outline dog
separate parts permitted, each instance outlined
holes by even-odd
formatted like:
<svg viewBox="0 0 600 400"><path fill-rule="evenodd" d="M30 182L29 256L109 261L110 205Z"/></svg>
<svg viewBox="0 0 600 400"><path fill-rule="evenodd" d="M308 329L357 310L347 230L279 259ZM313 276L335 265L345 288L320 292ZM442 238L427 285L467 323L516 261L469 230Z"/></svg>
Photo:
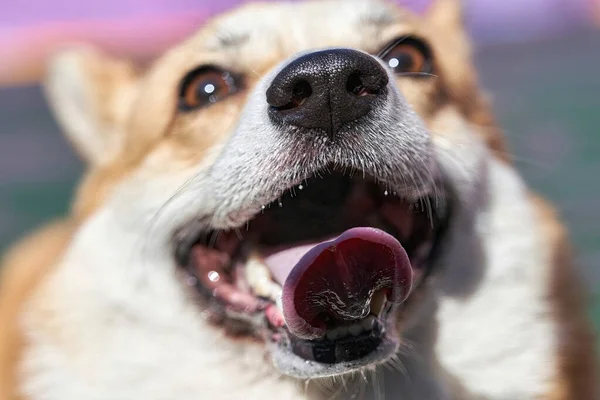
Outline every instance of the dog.
<svg viewBox="0 0 600 400"><path fill-rule="evenodd" d="M148 66L137 65L84 45L62 49L49 61L45 89L57 119L87 166L69 215L32 234L9 251L4 260L0 305L0 391L2 399L261 399L275 396L282 399L598 399L593 332L586 317L584 289L573 266L567 233L552 207L528 188L511 162L509 152L477 78L458 0L436 0L422 16L392 4L373 0L325 0L294 3L248 4L216 18Z"/></svg>

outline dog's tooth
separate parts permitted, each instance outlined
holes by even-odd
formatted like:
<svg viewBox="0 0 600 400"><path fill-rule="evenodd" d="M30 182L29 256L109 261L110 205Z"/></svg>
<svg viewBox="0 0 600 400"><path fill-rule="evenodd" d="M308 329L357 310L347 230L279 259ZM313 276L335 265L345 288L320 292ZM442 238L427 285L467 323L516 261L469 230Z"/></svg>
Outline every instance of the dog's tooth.
<svg viewBox="0 0 600 400"><path fill-rule="evenodd" d="M279 296L280 298L281 287L273 281L270 271L263 261L261 257L256 254L251 254L249 257L245 267L245 276L247 281L255 295L271 299L276 301Z"/></svg>
<svg viewBox="0 0 600 400"><path fill-rule="evenodd" d="M362 326L365 331L369 331L372 330L376 322L376 317L373 315L369 315L369 316L362 320L361 323Z"/></svg>
<svg viewBox="0 0 600 400"><path fill-rule="evenodd" d="M335 340L337 337L337 332L334 330L330 330L326 332L326 338L331 341Z"/></svg>
<svg viewBox="0 0 600 400"><path fill-rule="evenodd" d="M374 293L371 299L370 306L370 313L376 316L379 316L383 311L385 304L386 300L386 296L385 291L381 290L375 293Z"/></svg>
<svg viewBox="0 0 600 400"><path fill-rule="evenodd" d="M331 341L333 341L337 339L339 337L341 337L340 332L340 328L333 328L335 329L328 330L326 333L326 338Z"/></svg>
<svg viewBox="0 0 600 400"><path fill-rule="evenodd" d="M363 328L361 323L357 323L353 324L348 327L348 331L351 335L355 336L359 336L363 331Z"/></svg>
<svg viewBox="0 0 600 400"><path fill-rule="evenodd" d="M277 307L283 315L282 295L282 290L279 290L279 292L276 296L275 301Z"/></svg>

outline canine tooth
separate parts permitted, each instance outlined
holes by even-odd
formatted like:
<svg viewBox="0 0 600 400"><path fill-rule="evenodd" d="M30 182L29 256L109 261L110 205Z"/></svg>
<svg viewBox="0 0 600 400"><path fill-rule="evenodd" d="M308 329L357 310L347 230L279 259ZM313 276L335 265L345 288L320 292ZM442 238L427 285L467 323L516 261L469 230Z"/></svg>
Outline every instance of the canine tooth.
<svg viewBox="0 0 600 400"><path fill-rule="evenodd" d="M376 316L379 316L382 312L384 308L386 300L386 296L384 291L381 290L375 293L374 293L371 299L370 306L370 313Z"/></svg>
<svg viewBox="0 0 600 400"><path fill-rule="evenodd" d="M373 315L369 315L369 316L362 320L361 323L362 326L365 331L369 331L372 330L376 322L376 317Z"/></svg>
<svg viewBox="0 0 600 400"><path fill-rule="evenodd" d="M356 324L351 325L348 327L348 331L351 335L355 336L359 336L363 331L363 329L362 324L358 323L354 323Z"/></svg>
<svg viewBox="0 0 600 400"><path fill-rule="evenodd" d="M278 308L282 315L283 315L282 295L282 291L280 289L279 292L277 295L275 300L277 308Z"/></svg>
<svg viewBox="0 0 600 400"><path fill-rule="evenodd" d="M268 268L257 254L251 254L248 259L245 269L245 276L247 281L255 295L271 299L277 301L277 300L281 293L281 287L272 280L271 274Z"/></svg>

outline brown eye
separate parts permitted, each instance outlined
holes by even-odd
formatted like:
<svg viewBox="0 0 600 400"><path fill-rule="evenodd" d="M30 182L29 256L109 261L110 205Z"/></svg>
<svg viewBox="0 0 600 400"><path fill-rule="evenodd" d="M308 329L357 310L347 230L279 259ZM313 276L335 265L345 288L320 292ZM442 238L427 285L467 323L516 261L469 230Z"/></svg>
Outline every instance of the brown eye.
<svg viewBox="0 0 600 400"><path fill-rule="evenodd" d="M432 67L431 52L424 42L414 38L408 38L404 37L395 41L388 46L380 53L379 57L386 62L389 67L397 74L414 74L423 73L427 74L432 72Z"/></svg>
<svg viewBox="0 0 600 400"><path fill-rule="evenodd" d="M221 100L237 91L236 81L232 75L228 72L212 66L203 66L187 74L181 84L179 96L179 109L183 111L188 111L208 106Z"/></svg>

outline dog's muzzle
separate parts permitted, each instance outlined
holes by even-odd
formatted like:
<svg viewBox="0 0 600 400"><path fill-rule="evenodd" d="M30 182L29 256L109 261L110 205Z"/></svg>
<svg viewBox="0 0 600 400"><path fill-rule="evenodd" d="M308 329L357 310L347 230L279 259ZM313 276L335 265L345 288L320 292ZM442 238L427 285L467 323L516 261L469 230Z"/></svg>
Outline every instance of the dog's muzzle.
<svg viewBox="0 0 600 400"><path fill-rule="evenodd" d="M268 345L275 367L284 374L302 378L342 374L389 360L399 347L399 321L433 265L449 214L432 151L430 133L395 85L393 72L386 68L381 59L357 50L337 48L304 53L287 60L256 84L245 105L239 124L211 169L207 190L213 211L182 230L176 251L179 264L186 270L210 312L209 319L260 334Z"/></svg>

